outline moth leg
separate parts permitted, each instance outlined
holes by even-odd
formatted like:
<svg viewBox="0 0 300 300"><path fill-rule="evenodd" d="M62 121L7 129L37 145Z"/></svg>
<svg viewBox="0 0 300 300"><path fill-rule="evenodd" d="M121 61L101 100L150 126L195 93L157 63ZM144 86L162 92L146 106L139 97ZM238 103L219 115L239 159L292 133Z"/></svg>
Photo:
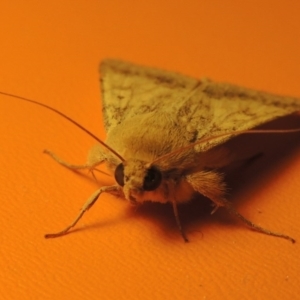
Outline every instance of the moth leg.
<svg viewBox="0 0 300 300"><path fill-rule="evenodd" d="M214 206L212 212L211 210L211 215L215 213L218 209L220 206L215 204L214 202L213 205Z"/></svg>
<svg viewBox="0 0 300 300"><path fill-rule="evenodd" d="M52 233L48 234L45 235L45 238L54 238L62 236L68 233L70 229L74 227L78 222L87 210L89 210L97 200L101 194L101 193L105 192L112 193L119 190L119 186L107 186L99 189L91 195L89 199L86 202L81 209L79 213L72 223L64 229L63 230L56 233Z"/></svg>
<svg viewBox="0 0 300 300"><path fill-rule="evenodd" d="M221 170L225 172L223 173L233 174L241 172L241 169L243 169L247 168L257 161L258 160L265 154L261 152L258 153L248 157L232 161L226 166L222 169Z"/></svg>
<svg viewBox="0 0 300 300"><path fill-rule="evenodd" d="M174 198L174 200L172 202L173 209L177 225L182 237L183 237L184 241L187 242L188 242L188 240L183 230L180 220L178 210L177 203Z"/></svg>
<svg viewBox="0 0 300 300"><path fill-rule="evenodd" d="M262 152L258 152L258 153L252 156L247 159L246 158L245 164L246 166L250 165L257 160L264 156L264 153Z"/></svg>
<svg viewBox="0 0 300 300"><path fill-rule="evenodd" d="M263 152L259 152L251 156L240 160L235 162L235 164L240 164L239 167L242 168L246 168L248 167L259 159L264 156L264 153Z"/></svg>
<svg viewBox="0 0 300 300"><path fill-rule="evenodd" d="M90 169L94 167L92 166L87 163L83 165L77 165L71 164L66 162L60 158L55 154L52 152L48 150L44 150L44 154L45 153L51 157L58 163L68 168L69 169L73 170L86 169Z"/></svg>
<svg viewBox="0 0 300 300"><path fill-rule="evenodd" d="M229 212L237 217L244 223L252 229L259 232L269 235L286 239L295 244L295 240L289 236L284 234L271 231L255 224L246 218L242 215L233 207L232 203L225 199L225 195L226 187L223 181L223 176L217 172L209 171L201 171L187 176L186 179L190 184L193 188L196 191L212 200L216 205L218 207L222 206L226 208Z"/></svg>
<svg viewBox="0 0 300 300"><path fill-rule="evenodd" d="M284 234L271 231L260 226L255 224L249 220L247 219L242 215L232 206L230 202L228 202L225 206L226 208L229 212L237 217L243 222L251 228L256 231L269 235L286 239L294 243L296 242L296 240L289 236Z"/></svg>

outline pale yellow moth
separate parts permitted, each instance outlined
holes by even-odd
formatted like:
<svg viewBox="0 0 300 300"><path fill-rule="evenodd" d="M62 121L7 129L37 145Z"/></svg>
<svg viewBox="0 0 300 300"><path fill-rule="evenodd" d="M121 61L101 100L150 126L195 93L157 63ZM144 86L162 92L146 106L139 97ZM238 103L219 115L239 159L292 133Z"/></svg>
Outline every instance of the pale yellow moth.
<svg viewBox="0 0 300 300"><path fill-rule="evenodd" d="M219 207L224 207L253 229L266 234L287 239L293 242L296 241L287 235L271 231L254 224L236 211L231 203L226 198L226 184L220 169L233 163L235 158L226 148L226 141L240 134L265 131L249 130L276 118L300 111L300 99L273 95L224 83L217 83L206 79L200 80L181 75L116 60L105 60L100 65L104 122L107 135L105 143L97 139L100 143L90 150L86 164L78 166L63 161L50 151L45 151L59 163L70 169L87 169L92 171L104 162L115 178L116 183L111 186L104 186L98 189L87 201L74 221L62 231L44 236L48 238L62 236L68 232L97 200L102 193L111 193L124 198L134 205L149 201L172 204L177 225L184 240L188 240L182 228L178 211L178 204L187 202L197 193L204 195L214 203L214 211ZM264 132L281 132L278 130ZM284 130L289 133L294 130Z"/></svg>

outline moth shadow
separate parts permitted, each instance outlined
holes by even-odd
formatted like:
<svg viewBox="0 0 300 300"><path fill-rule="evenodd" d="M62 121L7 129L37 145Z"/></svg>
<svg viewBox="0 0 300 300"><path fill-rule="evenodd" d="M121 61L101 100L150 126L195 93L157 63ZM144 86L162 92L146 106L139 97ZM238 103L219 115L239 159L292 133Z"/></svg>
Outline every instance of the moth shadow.
<svg viewBox="0 0 300 300"><path fill-rule="evenodd" d="M131 208L128 209L128 215L136 219L141 219L141 222L145 222L149 223L148 228L152 228L155 234L171 242L176 241L183 242L182 238L176 222L172 206L170 203L164 204L151 202L147 202L140 205L135 211ZM201 225L205 224L206 220L213 208L210 200L198 194L193 200L186 204L182 204L178 206L180 219L183 229L189 239L189 232L194 231L195 225L197 225L196 230L201 232Z"/></svg>
<svg viewBox="0 0 300 300"><path fill-rule="evenodd" d="M252 197L241 197L241 195L247 191L257 192L270 182L275 175L274 171L292 164L294 157L300 153L300 133L293 133L273 134L249 134L237 137L226 143L226 146L237 153L237 157L241 162L236 168L230 169L230 173L225 173L225 178L228 188L228 195L227 199L237 206L241 207L245 201L249 201ZM224 209L220 208L215 214L211 215L213 207L211 201L201 195L196 195L194 199L186 204L178 205L179 214L181 223L187 235L195 230L201 232L202 225L209 226L216 223L221 226L245 226ZM128 213L136 218L142 218L155 226L156 230L168 240L180 240L181 238L175 219L171 204L149 203L145 203L136 210L129 210ZM262 129L289 129L300 128L300 116L296 115L291 115L276 120L259 127Z"/></svg>

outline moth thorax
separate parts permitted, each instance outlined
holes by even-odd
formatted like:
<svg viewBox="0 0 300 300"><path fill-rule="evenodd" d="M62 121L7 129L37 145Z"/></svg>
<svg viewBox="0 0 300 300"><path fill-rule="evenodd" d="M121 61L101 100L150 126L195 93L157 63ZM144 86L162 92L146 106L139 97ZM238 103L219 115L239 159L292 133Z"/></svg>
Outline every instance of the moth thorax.
<svg viewBox="0 0 300 300"><path fill-rule="evenodd" d="M130 192L131 191L135 193L142 193L145 191L152 191L158 188L161 183L162 179L162 174L158 167L150 164L146 162L134 159L130 159L121 163L116 167L115 172L115 179L118 184L123 187Z"/></svg>

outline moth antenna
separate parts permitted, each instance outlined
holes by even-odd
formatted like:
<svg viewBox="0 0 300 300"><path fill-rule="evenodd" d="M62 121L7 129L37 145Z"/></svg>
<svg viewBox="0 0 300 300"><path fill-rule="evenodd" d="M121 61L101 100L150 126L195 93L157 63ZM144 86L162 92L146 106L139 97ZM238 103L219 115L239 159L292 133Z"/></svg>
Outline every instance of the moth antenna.
<svg viewBox="0 0 300 300"><path fill-rule="evenodd" d="M120 159L122 161L124 161L124 158L114 150L95 135L87 129L71 118L65 114L56 109L52 107L34 100L20 96L8 93L2 92L0 90L0 94L6 96L14 98L35 104L45 108L52 111L57 114L69 121L94 139Z"/></svg>
<svg viewBox="0 0 300 300"><path fill-rule="evenodd" d="M154 164L161 160L165 159L172 156L194 147L197 145L219 138L229 136L229 135L233 137L242 134L255 134L260 133L258 134L279 133L291 133L300 132L300 129L281 129L283 130L277 129L279 130L243 130L232 132L222 134L202 139L199 140L184 147L182 147L176 150L161 156L154 160L151 164Z"/></svg>

